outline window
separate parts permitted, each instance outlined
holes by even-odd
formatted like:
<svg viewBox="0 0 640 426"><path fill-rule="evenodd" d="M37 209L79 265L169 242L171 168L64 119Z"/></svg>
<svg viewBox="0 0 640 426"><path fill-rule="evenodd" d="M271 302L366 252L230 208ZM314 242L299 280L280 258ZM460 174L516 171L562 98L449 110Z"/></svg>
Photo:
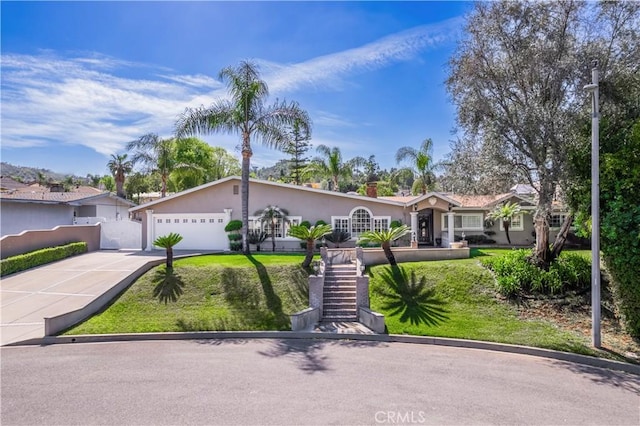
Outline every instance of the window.
<svg viewBox="0 0 640 426"><path fill-rule="evenodd" d="M180 221L180 220L176 218L175 220L174 218L174 223L179 223Z"/></svg>
<svg viewBox="0 0 640 426"><path fill-rule="evenodd" d="M202 218L201 220L200 218L200 223L206 223L206 219Z"/></svg>
<svg viewBox="0 0 640 426"><path fill-rule="evenodd" d="M454 216L454 230L476 230L480 231L483 230L483 213L455 213ZM441 229L444 230L448 230L448 218L447 214L443 213L441 223L442 224Z"/></svg>
<svg viewBox="0 0 640 426"><path fill-rule="evenodd" d="M282 219L278 219L275 223L274 232L275 238L294 238L288 236L288 231L291 226L298 225L301 223L301 216L288 216L288 222L284 223ZM271 224L269 221L261 222L258 217L253 216L249 217L248 224L248 230L261 230L271 236Z"/></svg>
<svg viewBox="0 0 640 426"><path fill-rule="evenodd" d="M209 223L215 223L215 219L211 218L209 219Z"/></svg>
<svg viewBox="0 0 640 426"><path fill-rule="evenodd" d="M197 218L196 220L195 218L190 221L193 223L197 223Z"/></svg>
<svg viewBox="0 0 640 426"><path fill-rule="evenodd" d="M188 219L185 218L181 221L184 223L188 223Z"/></svg>
<svg viewBox="0 0 640 426"><path fill-rule="evenodd" d="M157 223L162 223L162 219L157 219Z"/></svg>
<svg viewBox="0 0 640 426"><path fill-rule="evenodd" d="M332 217L332 228L335 230L346 232L350 232L349 219L348 217Z"/></svg>
<svg viewBox="0 0 640 426"><path fill-rule="evenodd" d="M523 231L524 227L523 214L518 214L511 219L511 223L509 227L509 230L518 231ZM504 229L502 220L499 220L499 228L502 232Z"/></svg>
<svg viewBox="0 0 640 426"><path fill-rule="evenodd" d="M223 219L219 218L218 221L218 223L223 223Z"/></svg>
<svg viewBox="0 0 640 426"><path fill-rule="evenodd" d="M553 214L551 215L550 224L549 223L550 228L560 228L564 222L566 218L567 215L564 213L560 213L562 214Z"/></svg>
<svg viewBox="0 0 640 426"><path fill-rule="evenodd" d="M165 219L165 223L170 223L171 221L171 219Z"/></svg>
<svg viewBox="0 0 640 426"><path fill-rule="evenodd" d="M238 195L239 193L239 185L233 185L233 195Z"/></svg>
<svg viewBox="0 0 640 426"><path fill-rule="evenodd" d="M359 237L361 233L371 230L371 214L366 210L361 208L354 211L351 216L351 236L357 238Z"/></svg>
<svg viewBox="0 0 640 426"><path fill-rule="evenodd" d="M381 231L389 229L389 218L375 218L374 216L373 223L373 230L376 231Z"/></svg>

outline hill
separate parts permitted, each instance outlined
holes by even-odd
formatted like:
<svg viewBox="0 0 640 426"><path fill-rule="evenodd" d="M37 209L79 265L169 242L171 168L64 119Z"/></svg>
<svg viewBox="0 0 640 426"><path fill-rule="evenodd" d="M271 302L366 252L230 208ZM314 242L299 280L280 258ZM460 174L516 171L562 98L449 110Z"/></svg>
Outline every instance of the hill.
<svg viewBox="0 0 640 426"><path fill-rule="evenodd" d="M37 182L40 174L44 176L45 180L50 181L48 180L59 182L64 180L71 175L69 175L58 173L47 169L13 165L5 162L0 162L0 172L3 176L7 176L24 183ZM80 177L75 175L71 177L76 181L79 180L84 183L88 181L86 177Z"/></svg>

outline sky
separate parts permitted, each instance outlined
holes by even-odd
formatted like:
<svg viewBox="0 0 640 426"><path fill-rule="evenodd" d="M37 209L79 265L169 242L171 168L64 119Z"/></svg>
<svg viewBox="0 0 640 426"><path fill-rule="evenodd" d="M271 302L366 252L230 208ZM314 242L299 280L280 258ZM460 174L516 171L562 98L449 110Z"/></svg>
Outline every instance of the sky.
<svg viewBox="0 0 640 426"><path fill-rule="evenodd" d="M70 175L108 174L107 164L112 154L123 154L127 143L149 133L171 138L177 118L189 107L209 106L215 99L227 97L226 86L217 78L221 69L249 59L257 63L270 91L269 104L277 100L295 101L308 112L313 122L312 145L339 146L344 158L374 156L382 168L397 167L395 152L404 145L418 148L425 137L433 139L435 160L443 159L449 151L456 123L455 109L445 88L449 60L463 31L464 15L472 9L469 2L122 2L0 2L1 21L1 160L14 165L43 168ZM253 142L252 166L270 166L287 155ZM198 135L210 145L223 147L239 157L239 137L235 134Z"/></svg>

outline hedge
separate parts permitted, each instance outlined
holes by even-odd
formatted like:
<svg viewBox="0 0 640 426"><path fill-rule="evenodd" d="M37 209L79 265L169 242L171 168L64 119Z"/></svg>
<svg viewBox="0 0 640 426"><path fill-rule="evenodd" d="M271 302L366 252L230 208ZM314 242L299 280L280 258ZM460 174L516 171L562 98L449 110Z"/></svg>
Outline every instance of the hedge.
<svg viewBox="0 0 640 426"><path fill-rule="evenodd" d="M0 276L3 276L29 269L41 265L49 263L89 251L86 242L73 242L65 245L42 249L7 258L0 261Z"/></svg>

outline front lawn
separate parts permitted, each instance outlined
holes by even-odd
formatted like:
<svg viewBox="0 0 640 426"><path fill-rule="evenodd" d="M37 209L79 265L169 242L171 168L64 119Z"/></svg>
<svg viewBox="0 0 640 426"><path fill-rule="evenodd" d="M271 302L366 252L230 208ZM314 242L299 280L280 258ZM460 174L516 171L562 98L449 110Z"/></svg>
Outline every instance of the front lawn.
<svg viewBox="0 0 640 426"><path fill-rule="evenodd" d="M164 265L156 267L142 276L106 310L64 334L93 334L217 330L290 330L289 315L308 307L308 273L300 266L304 255L256 254L250 257L230 254L201 256L175 260L173 273L169 274Z"/></svg>

